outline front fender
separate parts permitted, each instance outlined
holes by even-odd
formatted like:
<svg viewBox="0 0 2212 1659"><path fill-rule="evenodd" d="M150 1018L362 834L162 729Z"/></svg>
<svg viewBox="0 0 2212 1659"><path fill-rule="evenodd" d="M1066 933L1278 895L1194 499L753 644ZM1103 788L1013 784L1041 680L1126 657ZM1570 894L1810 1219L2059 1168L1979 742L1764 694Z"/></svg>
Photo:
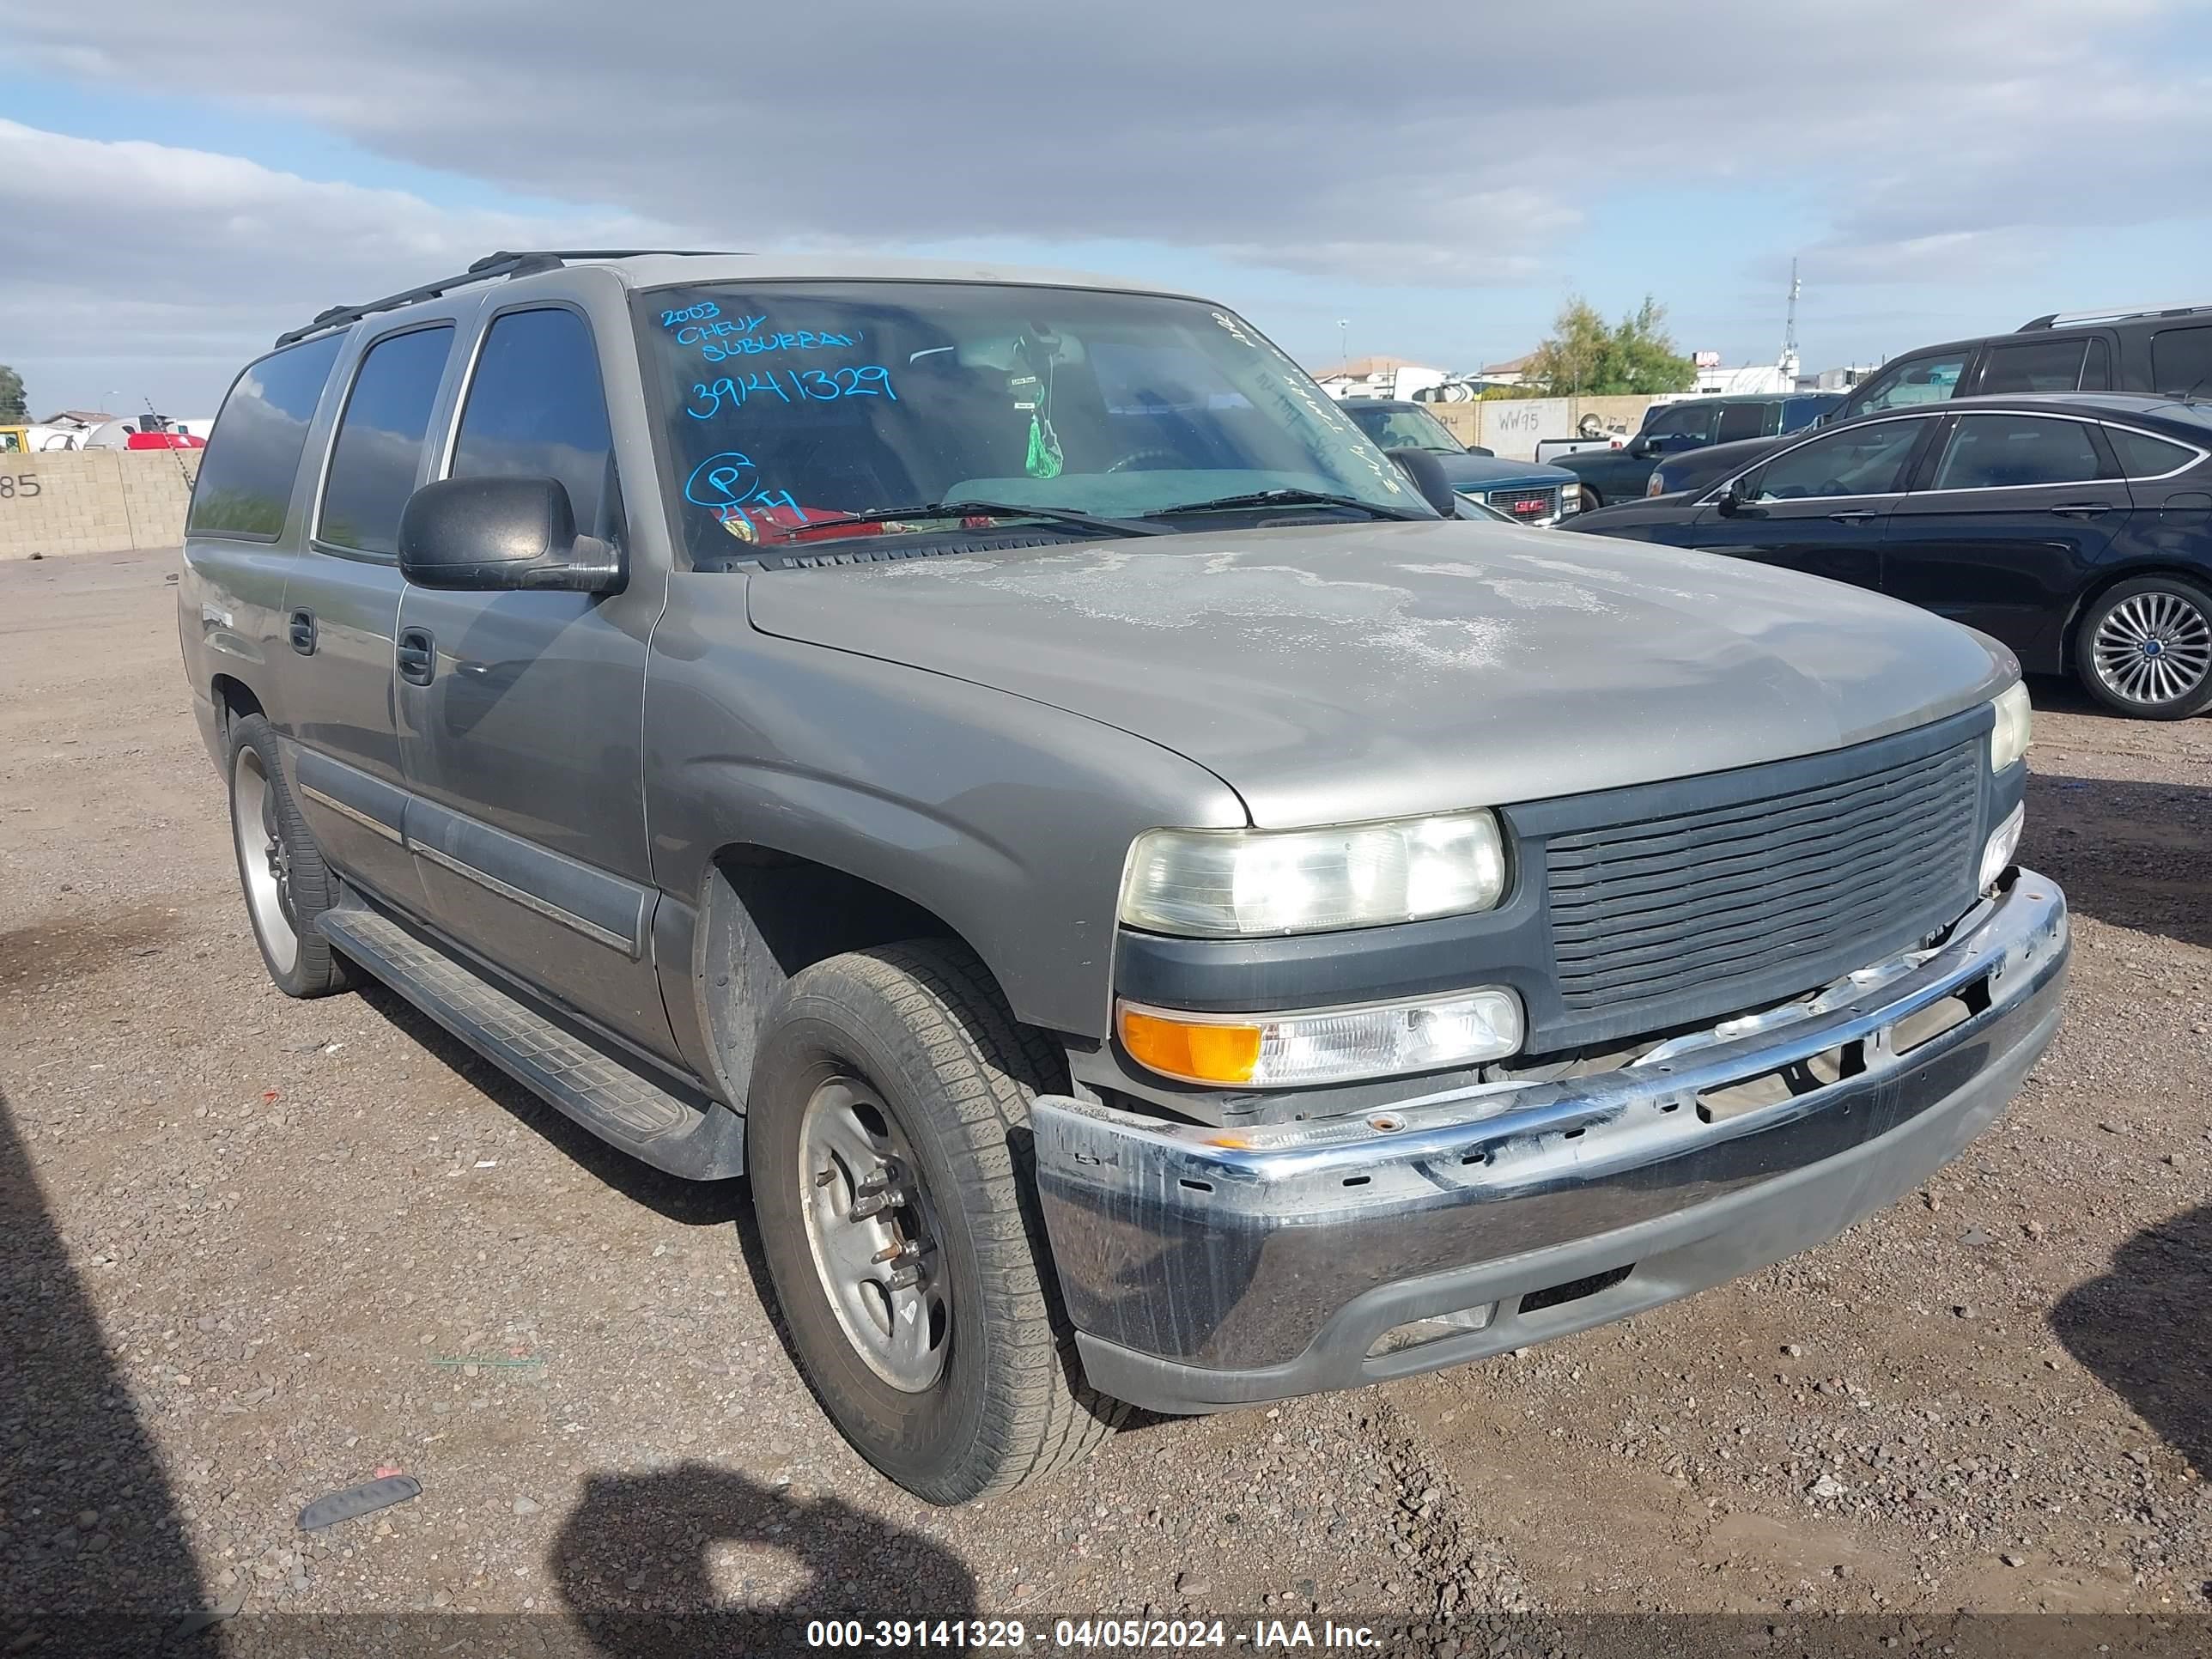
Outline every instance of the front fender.
<svg viewBox="0 0 2212 1659"><path fill-rule="evenodd" d="M1232 828L1249 822L1240 798L1210 771L1151 742L1094 720L952 677L753 632L744 622L742 574L686 574L678 576L648 662L646 706L647 798L656 884L672 895L701 895L720 849L740 843L789 854L868 881L933 913L973 947L998 979L1018 1018L1051 1030L1102 1040L1110 1029L1111 960L1119 884L1130 842L1146 830L1169 824Z"/></svg>

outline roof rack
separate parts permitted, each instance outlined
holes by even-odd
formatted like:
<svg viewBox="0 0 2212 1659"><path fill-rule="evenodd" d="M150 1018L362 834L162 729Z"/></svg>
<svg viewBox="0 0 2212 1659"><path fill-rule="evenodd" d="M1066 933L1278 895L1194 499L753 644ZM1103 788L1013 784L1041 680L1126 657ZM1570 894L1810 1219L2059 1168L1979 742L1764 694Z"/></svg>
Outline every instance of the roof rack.
<svg viewBox="0 0 2212 1659"><path fill-rule="evenodd" d="M2030 319L2015 331L2027 331L2087 324L2120 321L2154 316L2176 316L2212 311L2212 303L2199 302L2179 305L2144 305L2110 307L2086 311L2050 313Z"/></svg>
<svg viewBox="0 0 2212 1659"><path fill-rule="evenodd" d="M305 325L279 335L274 344L279 349L332 328L347 325L364 317L439 296L457 287L500 278L523 276L562 268L570 261L616 259L656 255L677 257L716 257L738 252L732 250L620 249L499 251L475 261L462 273L356 306L337 306L325 309Z"/></svg>

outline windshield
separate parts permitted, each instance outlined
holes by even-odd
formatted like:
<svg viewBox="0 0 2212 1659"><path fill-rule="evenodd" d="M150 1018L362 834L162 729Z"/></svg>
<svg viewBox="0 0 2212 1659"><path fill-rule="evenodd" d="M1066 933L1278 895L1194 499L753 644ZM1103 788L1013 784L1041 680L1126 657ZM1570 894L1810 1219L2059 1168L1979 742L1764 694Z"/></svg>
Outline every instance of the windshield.
<svg viewBox="0 0 2212 1659"><path fill-rule="evenodd" d="M1433 516L1400 471L1283 353L1232 314L1202 302L1141 295L1012 285L882 282L718 284L656 290L641 296L641 331L660 380L659 417L683 495L686 540L694 555L727 555L732 544L899 532L902 526L823 526L838 516L969 501L1131 519L1186 503L1278 490L1343 496L1393 516Z"/></svg>
<svg viewBox="0 0 2212 1659"><path fill-rule="evenodd" d="M1409 447L1452 454L1465 453L1465 448L1433 415L1425 410L1363 407L1355 401L1344 404L1345 411L1377 446L1386 450Z"/></svg>

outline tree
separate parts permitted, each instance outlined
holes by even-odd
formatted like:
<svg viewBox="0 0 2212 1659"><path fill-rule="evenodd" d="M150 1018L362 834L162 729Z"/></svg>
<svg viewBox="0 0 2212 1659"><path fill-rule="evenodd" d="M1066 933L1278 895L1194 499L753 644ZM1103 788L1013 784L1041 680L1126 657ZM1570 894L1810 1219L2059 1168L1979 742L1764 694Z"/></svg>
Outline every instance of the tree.
<svg viewBox="0 0 2212 1659"><path fill-rule="evenodd" d="M1662 326L1665 310L1647 295L1639 308L1610 328L1596 309L1578 295L1570 297L1555 319L1553 334L1540 345L1527 368L1527 379L1551 395L1650 394L1691 390L1697 371L1692 360L1678 353Z"/></svg>
<svg viewBox="0 0 2212 1659"><path fill-rule="evenodd" d="M24 424L29 421L24 386L21 375L10 367L0 363L0 422Z"/></svg>

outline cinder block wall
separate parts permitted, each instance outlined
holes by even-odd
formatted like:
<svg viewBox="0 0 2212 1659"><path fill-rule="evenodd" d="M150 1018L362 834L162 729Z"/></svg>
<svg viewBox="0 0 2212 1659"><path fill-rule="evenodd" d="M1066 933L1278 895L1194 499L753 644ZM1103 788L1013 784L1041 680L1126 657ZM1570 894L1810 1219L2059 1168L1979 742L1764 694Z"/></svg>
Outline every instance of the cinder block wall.
<svg viewBox="0 0 2212 1659"><path fill-rule="evenodd" d="M1609 428L1620 426L1632 433L1639 428L1644 412L1654 399L1647 396L1607 396L1572 398L1485 400L1462 403L1434 403L1425 405L1464 443L1485 445L1504 458L1527 459L1533 457L1538 439L1573 436L1583 415L1595 414Z"/></svg>
<svg viewBox="0 0 2212 1659"><path fill-rule="evenodd" d="M0 453L0 559L170 547L181 542L191 484L201 456L198 451L88 450L45 453Z"/></svg>

